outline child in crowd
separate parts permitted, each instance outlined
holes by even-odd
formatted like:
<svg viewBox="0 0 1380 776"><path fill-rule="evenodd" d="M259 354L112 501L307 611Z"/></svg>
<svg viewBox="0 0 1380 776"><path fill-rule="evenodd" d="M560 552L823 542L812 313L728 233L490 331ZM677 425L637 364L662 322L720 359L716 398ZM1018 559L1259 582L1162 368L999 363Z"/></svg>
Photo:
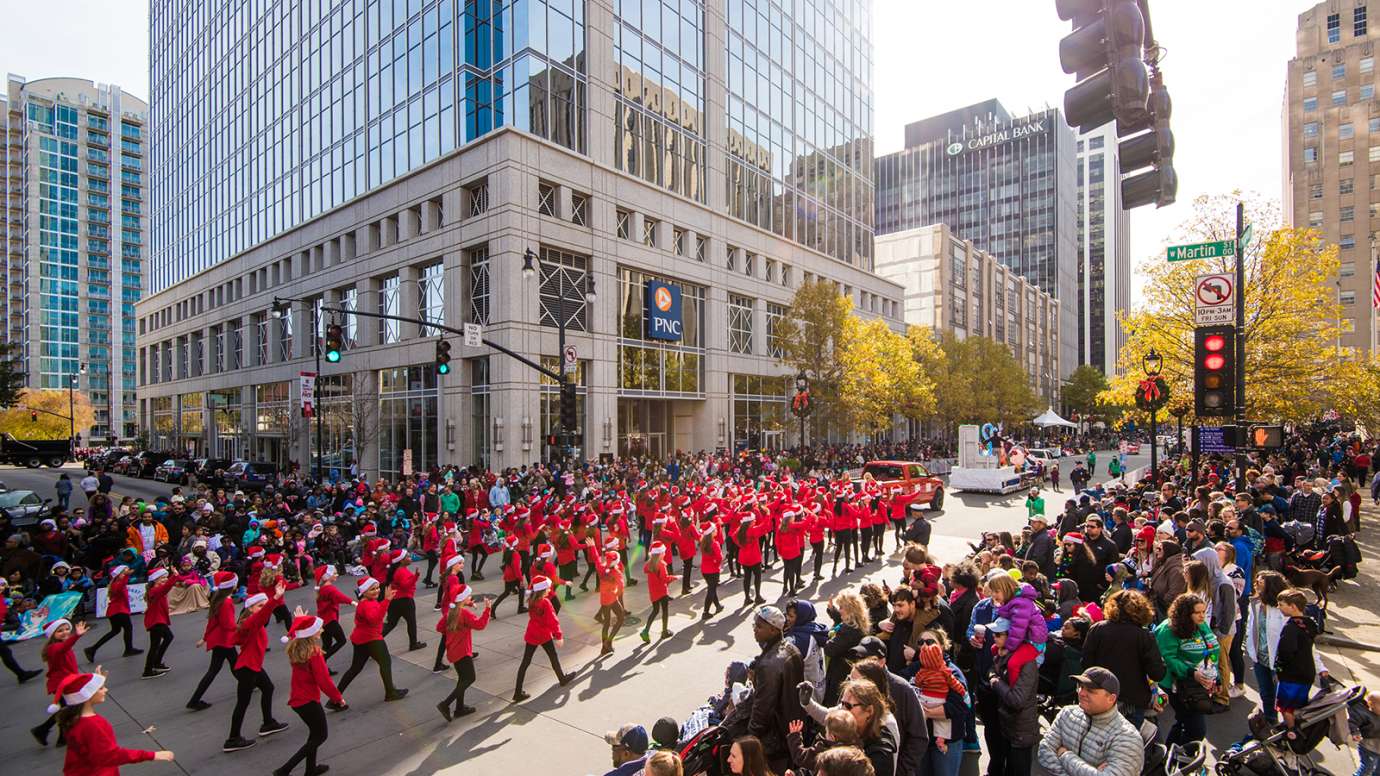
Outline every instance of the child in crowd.
<svg viewBox="0 0 1380 776"><path fill-rule="evenodd" d="M1313 644L1318 631L1317 623L1305 614L1308 599L1302 590L1291 588L1280 593L1277 599L1278 608L1287 619L1280 636L1275 658L1275 668L1277 681L1276 708L1288 728L1295 727L1295 711L1308 703L1310 691L1316 675L1313 653Z"/></svg>

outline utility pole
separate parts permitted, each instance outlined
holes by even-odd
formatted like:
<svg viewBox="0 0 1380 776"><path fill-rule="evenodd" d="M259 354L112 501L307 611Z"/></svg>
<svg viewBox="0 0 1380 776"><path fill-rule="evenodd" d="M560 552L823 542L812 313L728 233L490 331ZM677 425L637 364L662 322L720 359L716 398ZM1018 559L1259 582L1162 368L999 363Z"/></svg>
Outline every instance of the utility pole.
<svg viewBox="0 0 1380 776"><path fill-rule="evenodd" d="M1245 242L1246 232L1243 203L1238 202L1236 210L1235 269L1236 300L1235 319L1236 334L1235 339L1235 379L1236 405L1235 422L1238 437L1243 436L1246 423L1246 342L1245 321L1246 297ZM1237 493L1244 492L1247 486L1245 474L1247 461L1244 451L1244 439L1236 439Z"/></svg>

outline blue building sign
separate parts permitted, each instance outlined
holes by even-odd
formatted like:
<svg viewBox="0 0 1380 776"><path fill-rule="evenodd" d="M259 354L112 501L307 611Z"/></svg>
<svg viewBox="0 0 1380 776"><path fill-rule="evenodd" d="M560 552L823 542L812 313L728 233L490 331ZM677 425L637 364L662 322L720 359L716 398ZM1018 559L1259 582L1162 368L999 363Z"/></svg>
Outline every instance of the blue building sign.
<svg viewBox="0 0 1380 776"><path fill-rule="evenodd" d="M659 280L648 280L645 285L645 306L646 336L655 339L673 341L681 341L683 334L683 328L681 310L681 291L679 287Z"/></svg>

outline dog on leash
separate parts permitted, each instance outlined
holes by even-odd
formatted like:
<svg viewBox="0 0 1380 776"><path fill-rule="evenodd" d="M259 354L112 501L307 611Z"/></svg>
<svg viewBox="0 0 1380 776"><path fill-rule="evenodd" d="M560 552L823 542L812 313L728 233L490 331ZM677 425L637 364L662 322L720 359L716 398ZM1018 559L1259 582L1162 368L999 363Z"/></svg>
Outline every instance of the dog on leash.
<svg viewBox="0 0 1380 776"><path fill-rule="evenodd" d="M1300 568L1289 565L1285 565L1282 570L1285 577L1295 587L1312 590L1315 594L1324 614L1327 610L1329 592L1337 587L1337 580L1343 570L1341 566L1337 566L1326 572L1321 570Z"/></svg>

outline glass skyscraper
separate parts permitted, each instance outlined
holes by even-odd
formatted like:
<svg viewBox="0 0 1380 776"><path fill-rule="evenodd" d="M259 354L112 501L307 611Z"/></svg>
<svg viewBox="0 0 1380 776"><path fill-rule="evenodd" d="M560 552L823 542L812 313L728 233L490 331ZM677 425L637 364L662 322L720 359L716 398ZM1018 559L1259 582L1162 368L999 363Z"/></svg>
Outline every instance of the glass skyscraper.
<svg viewBox="0 0 1380 776"><path fill-rule="evenodd" d="M144 231L145 103L116 88L77 79L51 78L29 82L11 74L0 105L0 134L7 173L0 183L5 207L4 253L6 273L5 314L6 340L21 345L27 386L42 389L67 389L71 381L90 398L97 419L89 438L105 442L135 435L135 306L143 290Z"/></svg>

